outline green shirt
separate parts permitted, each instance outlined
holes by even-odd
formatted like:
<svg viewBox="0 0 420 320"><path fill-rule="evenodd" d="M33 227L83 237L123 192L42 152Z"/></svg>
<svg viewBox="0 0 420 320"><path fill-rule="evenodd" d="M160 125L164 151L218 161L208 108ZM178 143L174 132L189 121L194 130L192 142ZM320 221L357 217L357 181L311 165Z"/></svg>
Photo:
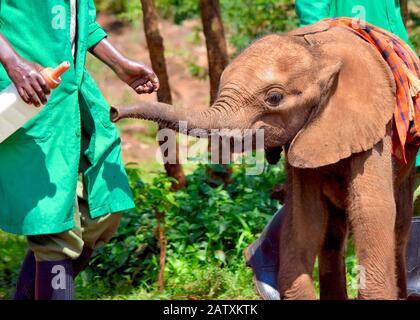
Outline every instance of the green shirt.
<svg viewBox="0 0 420 320"><path fill-rule="evenodd" d="M325 18L344 17L354 17L359 18L380 27L393 33L399 37L407 43L409 43L408 35L402 18L399 0L296 0L296 10L302 26L315 23ZM420 153L416 160L416 166L420 166Z"/></svg>
<svg viewBox="0 0 420 320"><path fill-rule="evenodd" d="M121 141L117 128L109 121L109 107L93 79L85 68L87 50L106 37L106 33L96 22L96 11L93 0L77 0L77 51L73 59L70 38L70 1L66 0L0 0L0 30L21 56L29 60L47 66L55 67L64 60L71 62L71 69L64 74L60 86L53 92L47 105L38 115L0 145L0 228L12 233L28 235L58 233L72 228L80 155L82 151L88 163L87 168L83 168L84 179L88 197L88 202L92 219L108 213L122 211L133 207L132 195L121 158ZM12 82L0 64L0 91ZM81 146L82 129L89 140Z"/></svg>
<svg viewBox="0 0 420 320"><path fill-rule="evenodd" d="M402 18L399 0L296 0L296 9L302 25L306 25L314 23L325 18L342 17L356 17L383 28L395 34L408 43L408 36Z"/></svg>

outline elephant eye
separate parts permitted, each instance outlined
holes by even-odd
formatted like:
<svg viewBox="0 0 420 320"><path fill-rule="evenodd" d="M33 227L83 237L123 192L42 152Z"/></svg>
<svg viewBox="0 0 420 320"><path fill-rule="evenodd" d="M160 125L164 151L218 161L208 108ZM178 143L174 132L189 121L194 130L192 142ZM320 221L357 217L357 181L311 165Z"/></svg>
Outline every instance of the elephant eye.
<svg viewBox="0 0 420 320"><path fill-rule="evenodd" d="M277 107L281 102L283 98L283 96L281 93L277 92L271 92L266 96L265 101L270 107Z"/></svg>

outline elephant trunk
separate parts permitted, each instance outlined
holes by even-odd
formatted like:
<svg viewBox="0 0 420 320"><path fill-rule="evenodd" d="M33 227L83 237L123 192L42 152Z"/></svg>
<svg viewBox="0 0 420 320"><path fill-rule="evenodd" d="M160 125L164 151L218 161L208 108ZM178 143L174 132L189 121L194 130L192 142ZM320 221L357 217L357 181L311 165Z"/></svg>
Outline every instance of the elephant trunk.
<svg viewBox="0 0 420 320"><path fill-rule="evenodd" d="M200 137L203 133L210 134L211 129L235 128L236 126L232 124L227 126L226 122L230 119L222 114L224 114L217 104L200 112L189 111L184 108L174 106L162 103L154 102L140 102L140 103L130 106L116 108L114 107L111 108L111 121L116 122L125 118L136 118L153 121L159 124L163 128L169 128L185 134L200 135ZM191 132L193 129L198 133Z"/></svg>

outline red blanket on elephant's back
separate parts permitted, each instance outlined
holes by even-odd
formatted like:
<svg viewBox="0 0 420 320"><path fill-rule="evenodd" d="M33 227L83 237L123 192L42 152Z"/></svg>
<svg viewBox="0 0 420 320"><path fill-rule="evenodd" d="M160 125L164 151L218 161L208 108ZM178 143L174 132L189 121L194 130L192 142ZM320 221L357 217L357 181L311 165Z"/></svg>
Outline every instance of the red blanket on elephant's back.
<svg viewBox="0 0 420 320"><path fill-rule="evenodd" d="M414 125L418 133L420 130L420 61L415 52L402 40L393 34L380 28L361 20L350 18L334 18L323 20L331 26L338 26L345 27L365 40L378 50L393 72L396 84L396 92L397 100L394 115L395 125L395 129L393 133L393 154L406 164L405 145L413 139L409 134L410 126Z"/></svg>

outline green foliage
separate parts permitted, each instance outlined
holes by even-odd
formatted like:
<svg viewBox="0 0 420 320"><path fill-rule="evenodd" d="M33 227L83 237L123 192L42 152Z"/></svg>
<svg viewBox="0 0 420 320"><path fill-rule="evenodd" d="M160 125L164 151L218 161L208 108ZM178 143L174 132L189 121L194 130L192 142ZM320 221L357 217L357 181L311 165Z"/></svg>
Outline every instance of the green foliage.
<svg viewBox="0 0 420 320"><path fill-rule="evenodd" d="M95 287L98 294L102 295L107 292L106 288L123 291L130 290L133 286L148 290L154 290L159 268L159 249L155 233L156 225L155 212L166 212L165 226L168 240L166 266L167 287L176 287L183 288L183 293L214 297L222 295L232 285L228 285L224 278L234 283L239 280L234 277L247 277L251 289L251 280L248 271L244 271L244 264L242 253L246 246L252 242L278 207L278 202L270 198L269 193L274 184L284 180L283 170L277 166L269 166L262 176L246 176L244 165L234 169L232 183L226 188L222 185L209 185L208 166L199 166L195 172L188 176L188 188L175 192L170 191L171 181L163 175L157 176L152 183L145 183L141 178L141 172L135 168L128 168L129 177L136 201L137 209L124 213L118 235L95 255L89 268L83 275L84 282L80 285L87 287ZM210 281L209 269L218 281ZM191 284L192 279L203 279L195 285ZM175 295L182 294L171 289Z"/></svg>
<svg viewBox="0 0 420 320"><path fill-rule="evenodd" d="M246 175L245 166L234 167L231 184L226 188L222 185L217 185L208 175L208 166L199 166L188 178L188 188L177 192L170 191L171 180L161 174L148 184L142 180L142 172L135 168L128 168L129 177L136 201L136 209L124 214L118 234L111 242L97 252L89 267L78 280L78 298L125 299L257 299L252 282L252 271L244 265L243 250L258 237L267 222L278 208L278 203L272 200L269 195L273 185L285 181L283 166L267 166L264 174L257 176ZM159 268L159 250L155 232L156 226L155 212L166 212L166 221L165 225L168 241L165 273L166 285L164 292L159 292L156 285ZM352 285L355 280L357 263L352 242L350 242L346 259L348 288L350 297L356 297L356 290ZM318 272L318 263L314 270L314 284L319 293Z"/></svg>
<svg viewBox="0 0 420 320"><path fill-rule="evenodd" d="M416 1L417 8L418 9L414 11L410 11L408 22L408 27L411 32L410 33L410 41L416 50L417 54L420 55L420 9L419 11L420 5L420 1Z"/></svg>
<svg viewBox="0 0 420 320"><path fill-rule="evenodd" d="M255 38L270 32L282 32L290 30L298 26L298 21L294 7L294 0L220 0L222 14L228 40L239 50L243 49ZM177 24L181 23L185 20L199 17L199 4L198 0L156 0L156 4L159 12L164 18L171 19ZM140 0L95 0L98 11L107 11L115 13L121 18L129 22L138 22L141 17L141 7ZM420 26L419 9L420 1L414 0L410 6L409 25L411 42L416 49L418 54L420 51Z"/></svg>
<svg viewBox="0 0 420 320"><path fill-rule="evenodd" d="M111 12L118 15L122 20L132 23L139 23L142 15L141 8L140 0L95 0L95 4L98 12Z"/></svg>
<svg viewBox="0 0 420 320"><path fill-rule="evenodd" d="M188 64L188 68L190 75L199 79L206 79L207 77L207 70L204 68L200 66L193 61L189 61Z"/></svg>
<svg viewBox="0 0 420 320"><path fill-rule="evenodd" d="M19 268L23 260L25 254L25 250L26 242L24 237L19 236L12 236L7 234L0 231L0 299L6 299L11 297L15 286Z"/></svg>
<svg viewBox="0 0 420 320"><path fill-rule="evenodd" d="M105 11L114 13L118 14L125 13L133 9L140 6L140 0L94 0L96 7L99 12Z"/></svg>
<svg viewBox="0 0 420 320"><path fill-rule="evenodd" d="M282 32L290 30L296 27L298 23L294 8L294 0L220 0L221 10L228 39L239 50L244 48L255 38L264 34L274 32ZM199 17L199 5L197 0L157 0L158 7L163 16L167 18L173 17L173 21L178 24L187 19Z"/></svg>
<svg viewBox="0 0 420 320"><path fill-rule="evenodd" d="M236 48L241 49L245 48L255 38L269 33L290 31L298 26L298 20L294 8L294 0L221 0L222 12L226 28L226 32L229 40Z"/></svg>
<svg viewBox="0 0 420 320"><path fill-rule="evenodd" d="M194 18L199 16L199 0L156 0L157 7L162 16L166 18L173 18L174 23L179 24L188 19Z"/></svg>
<svg viewBox="0 0 420 320"><path fill-rule="evenodd" d="M175 192L170 191L171 181L163 174L158 174L152 179L130 164L127 168L137 207L123 214L118 234L110 242L96 252L89 267L77 280L77 299L257 299L252 282L252 271L244 265L243 250L258 237L267 222L278 208L278 202L271 199L269 195L273 185L285 181L284 166L267 166L263 174L258 176L246 175L246 166L233 166L232 182L227 188L208 177L208 166L200 166L187 177L189 185L186 189ZM18 271L26 250L26 242L24 237L19 237L0 232L0 299L10 298L15 286ZM168 242L165 273L166 285L164 292L159 292L156 285L159 268L159 248L155 233L156 225L156 212L166 212L165 226ZM354 282L356 262L353 246L350 245L346 260L348 284ZM350 296L355 296L355 289L349 287ZM314 279L317 279L317 266L314 272ZM314 284L319 291L318 280Z"/></svg>
<svg viewBox="0 0 420 320"><path fill-rule="evenodd" d="M233 300L258 299L252 283L252 271L245 267L243 260L237 263L241 263L242 267L226 267L222 268L213 264L199 267L191 265L189 274L184 274L167 279L165 290L162 292L143 286L131 288L128 290L121 290L121 288L110 289L105 281L97 281L85 286L80 278L77 280L79 285L76 291L79 299L96 297L102 299L142 300L171 299L226 299Z"/></svg>
<svg viewBox="0 0 420 320"><path fill-rule="evenodd" d="M294 8L294 0L220 0L221 10L228 40L239 50L245 47L255 38L261 35L272 32L282 32L290 30L296 27L298 23ZM156 0L156 4L159 12L162 16L169 19L173 19L174 23L179 24L188 19L199 17L199 0ZM96 0L98 11L111 11L117 14L122 18L129 22L138 21L141 15L140 11L140 0L120 0L116 1L104 0Z"/></svg>

